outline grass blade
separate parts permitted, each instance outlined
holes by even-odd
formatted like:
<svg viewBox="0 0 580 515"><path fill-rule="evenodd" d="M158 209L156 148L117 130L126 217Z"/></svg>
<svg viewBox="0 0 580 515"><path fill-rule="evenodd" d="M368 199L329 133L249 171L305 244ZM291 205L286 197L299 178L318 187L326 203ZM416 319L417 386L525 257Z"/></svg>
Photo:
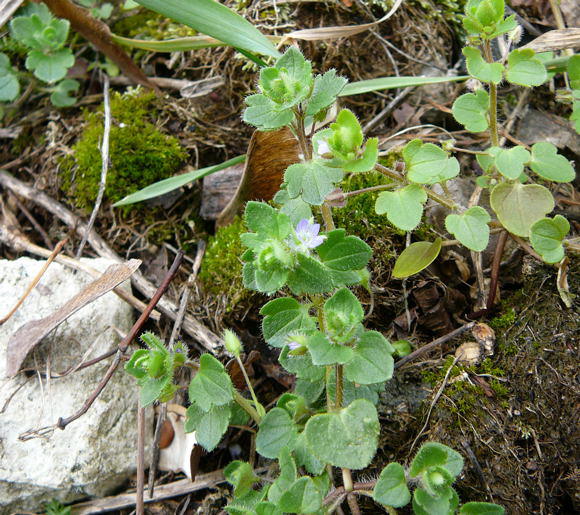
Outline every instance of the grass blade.
<svg viewBox="0 0 580 515"><path fill-rule="evenodd" d="M247 156L241 155L224 162L220 164L192 171L187 173L161 180L125 197L112 205L115 207L125 206L160 196L183 186L196 180L244 161Z"/></svg>
<svg viewBox="0 0 580 515"><path fill-rule="evenodd" d="M354 82L347 84L342 91L339 96L348 96L361 94L386 89L391 89L404 87L417 86L439 83L451 82L467 80L469 76L452 76L448 77L386 77Z"/></svg>
<svg viewBox="0 0 580 515"><path fill-rule="evenodd" d="M136 0L142 5L169 18L184 24L202 33L217 39L232 46L260 54L277 57L281 55L267 37L241 16L214 0Z"/></svg>

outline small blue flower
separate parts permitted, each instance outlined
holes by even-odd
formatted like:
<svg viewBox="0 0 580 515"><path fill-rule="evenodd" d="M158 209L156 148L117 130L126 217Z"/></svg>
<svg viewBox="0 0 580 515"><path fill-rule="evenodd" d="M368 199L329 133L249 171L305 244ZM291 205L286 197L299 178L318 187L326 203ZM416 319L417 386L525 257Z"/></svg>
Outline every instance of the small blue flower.
<svg viewBox="0 0 580 515"><path fill-rule="evenodd" d="M320 224L314 223L313 219L302 219L298 224L295 230L295 241L290 241L290 246L295 250L296 250L308 253L309 250L317 247L323 243L326 238L326 236L319 235L320 228Z"/></svg>

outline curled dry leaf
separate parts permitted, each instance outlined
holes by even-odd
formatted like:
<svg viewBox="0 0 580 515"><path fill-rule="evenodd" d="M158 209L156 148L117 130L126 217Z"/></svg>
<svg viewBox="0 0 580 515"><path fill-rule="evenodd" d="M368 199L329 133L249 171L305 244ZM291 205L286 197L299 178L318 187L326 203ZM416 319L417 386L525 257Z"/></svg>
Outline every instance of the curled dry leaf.
<svg viewBox="0 0 580 515"><path fill-rule="evenodd" d="M47 317L29 322L20 327L12 336L8 343L6 362L6 371L7 377L12 377L17 374L29 352L49 333L73 314L82 308L113 289L126 280L142 265L140 260L133 259L125 263L112 265L98 278L90 283L53 313Z"/></svg>
<svg viewBox="0 0 580 515"><path fill-rule="evenodd" d="M299 161L299 155L298 142L287 127L281 130L265 132L255 131L249 145L245 167L241 180L234 196L220 214L217 220L217 227L229 225L245 203L251 200L271 200L278 191L282 182L285 170L291 165Z"/></svg>
<svg viewBox="0 0 580 515"><path fill-rule="evenodd" d="M191 481L195 471L192 471L191 460L192 454L197 444L195 433L185 433L184 427L186 411L182 406L174 404L168 404L167 409L167 417L166 422L170 423L172 427L174 436L168 446L160 450L158 469L165 471L184 472Z"/></svg>

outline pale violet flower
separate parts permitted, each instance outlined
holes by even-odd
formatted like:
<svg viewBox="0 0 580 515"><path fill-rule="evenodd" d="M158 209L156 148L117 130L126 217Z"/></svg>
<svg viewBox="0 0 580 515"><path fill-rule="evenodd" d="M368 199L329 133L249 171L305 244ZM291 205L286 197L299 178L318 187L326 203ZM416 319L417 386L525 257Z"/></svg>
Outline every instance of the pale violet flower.
<svg viewBox="0 0 580 515"><path fill-rule="evenodd" d="M303 252L308 253L310 249L314 249L323 243L326 238L326 236L319 235L320 228L320 224L314 223L313 219L302 219L297 225L295 231L295 235L289 243L293 249Z"/></svg>

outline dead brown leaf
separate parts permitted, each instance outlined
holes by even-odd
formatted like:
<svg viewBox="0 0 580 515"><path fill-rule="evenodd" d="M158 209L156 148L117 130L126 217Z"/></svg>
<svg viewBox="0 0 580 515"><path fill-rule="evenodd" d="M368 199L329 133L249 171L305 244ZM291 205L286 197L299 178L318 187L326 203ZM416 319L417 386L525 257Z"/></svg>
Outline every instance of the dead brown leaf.
<svg viewBox="0 0 580 515"><path fill-rule="evenodd" d="M298 162L299 158L298 142L289 129L285 128L280 130L265 132L255 131L249 145L246 162L242 178L234 196L218 217L217 222L218 227L225 226L231 223L242 206L249 200L271 200L275 194L280 188L285 170L292 164Z"/></svg>
<svg viewBox="0 0 580 515"><path fill-rule="evenodd" d="M127 279L139 268L141 261L134 259L122 264L116 264L111 266L97 279L90 283L53 313L47 317L29 322L18 329L12 336L8 343L6 363L7 377L12 377L16 375L29 352L51 331L74 313L116 287Z"/></svg>

